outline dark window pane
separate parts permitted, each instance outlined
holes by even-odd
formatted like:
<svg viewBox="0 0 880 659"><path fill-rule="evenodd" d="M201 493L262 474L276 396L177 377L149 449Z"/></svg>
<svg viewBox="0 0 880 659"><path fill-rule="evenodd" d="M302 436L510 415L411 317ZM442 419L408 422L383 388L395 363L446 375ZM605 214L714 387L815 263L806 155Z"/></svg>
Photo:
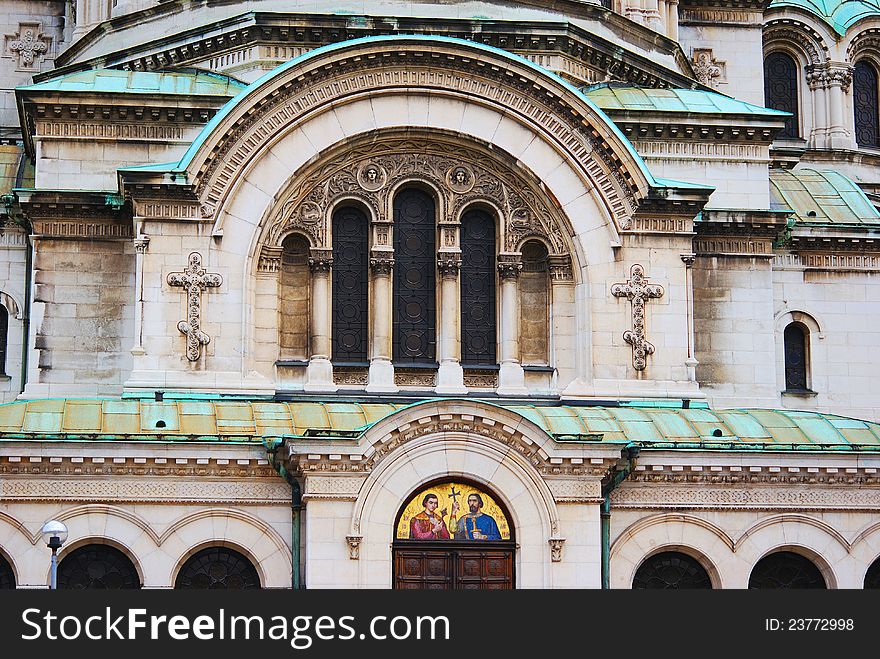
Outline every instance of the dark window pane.
<svg viewBox="0 0 880 659"><path fill-rule="evenodd" d="M869 568L866 574L864 582L864 589L880 589L880 559L877 559Z"/></svg>
<svg viewBox="0 0 880 659"><path fill-rule="evenodd" d="M360 209L345 206L334 213L332 226L333 236L333 264L332 357L334 361L366 362L367 358L368 296L368 219Z"/></svg>
<svg viewBox="0 0 880 659"><path fill-rule="evenodd" d="M0 554L0 590L5 589L14 589L16 586L14 572L9 562Z"/></svg>
<svg viewBox="0 0 880 659"><path fill-rule="evenodd" d="M435 308L436 302L435 279L436 264L435 241L435 207L433 199L426 193L418 189L411 188L402 191L394 198L394 268L393 291L394 304L393 321L393 358L396 363L433 363L435 359Z"/></svg>
<svg viewBox="0 0 880 659"><path fill-rule="evenodd" d="M8 311L4 306L0 305L0 374L6 374L6 363L8 336Z"/></svg>
<svg viewBox="0 0 880 659"><path fill-rule="evenodd" d="M462 251L461 287L462 359L463 364L496 364L496 319L495 304L496 290L495 259L495 222L492 216L480 209L466 212L462 219L461 247Z"/></svg>
<svg viewBox="0 0 880 659"><path fill-rule="evenodd" d="M791 323L784 329L785 380L786 390L799 391L807 390L807 375L806 368L807 364L806 341L807 331L805 327L799 323Z"/></svg>
<svg viewBox="0 0 880 659"><path fill-rule="evenodd" d="M121 551L108 545L88 545L75 550L63 558L58 565L57 589L139 589L141 586L137 572L131 560Z"/></svg>
<svg viewBox="0 0 880 659"><path fill-rule="evenodd" d="M785 53L775 52L767 56L764 63L765 107L792 113L793 116L786 120L785 127L778 137L783 138L798 138L800 133L798 110L798 69L794 59Z"/></svg>
<svg viewBox="0 0 880 659"><path fill-rule="evenodd" d="M175 589L226 589L233 590L261 588L258 575L254 566L247 558L237 551L223 547L211 547L198 552L188 559L182 567L175 582Z"/></svg>
<svg viewBox="0 0 880 659"><path fill-rule="evenodd" d="M820 589L825 589L826 585L823 577L817 566L808 559L796 553L783 551L772 554L760 560L753 569L750 577L749 584L749 589L799 589L803 588Z"/></svg>
<svg viewBox="0 0 880 659"><path fill-rule="evenodd" d="M875 68L867 62L861 61L855 64L853 81L854 109L856 140L859 146L872 147L878 146L878 95L878 77Z"/></svg>
<svg viewBox="0 0 880 659"><path fill-rule="evenodd" d="M697 560L685 554L678 552L663 552L647 558L638 569L633 581L633 589L712 589L711 581L707 572Z"/></svg>

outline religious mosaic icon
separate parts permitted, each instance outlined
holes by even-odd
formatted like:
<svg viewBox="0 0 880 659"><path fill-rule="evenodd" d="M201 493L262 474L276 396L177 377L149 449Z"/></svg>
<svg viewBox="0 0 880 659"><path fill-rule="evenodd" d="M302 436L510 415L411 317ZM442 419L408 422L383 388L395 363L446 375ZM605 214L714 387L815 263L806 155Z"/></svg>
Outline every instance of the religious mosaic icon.
<svg viewBox="0 0 880 659"><path fill-rule="evenodd" d="M503 510L490 493L473 485L446 481L421 490L409 499L398 519L396 534L397 540L429 540L494 541L511 539L510 526Z"/></svg>

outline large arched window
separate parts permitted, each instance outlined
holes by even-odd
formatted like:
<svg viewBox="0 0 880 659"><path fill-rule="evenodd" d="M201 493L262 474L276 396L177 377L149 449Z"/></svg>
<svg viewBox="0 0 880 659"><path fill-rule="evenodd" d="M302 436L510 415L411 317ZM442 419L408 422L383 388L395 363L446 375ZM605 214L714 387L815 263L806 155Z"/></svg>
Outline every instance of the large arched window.
<svg viewBox="0 0 880 659"><path fill-rule="evenodd" d="M796 62L790 55L780 52L775 52L768 55L764 61L764 77L765 103L766 107L791 113L791 117L786 120L785 127L779 135L780 138L798 138L800 134L800 128L798 108L798 68Z"/></svg>
<svg viewBox="0 0 880 659"><path fill-rule="evenodd" d="M878 75L874 66L865 60L855 63L853 80L855 133L857 144L861 147L880 147L880 128L878 128Z"/></svg>
<svg viewBox="0 0 880 659"><path fill-rule="evenodd" d="M785 369L785 383L786 391L793 392L809 391L808 382L808 367L809 355L808 351L809 341L809 330L803 323L793 322L786 326L783 336Z"/></svg>
<svg viewBox="0 0 880 659"><path fill-rule="evenodd" d="M332 289L333 299L332 322L332 357L334 362L355 362L362 363L367 361L368 293L368 221L366 216L359 208L348 206L335 210L332 221L333 241L333 282Z"/></svg>
<svg viewBox="0 0 880 659"><path fill-rule="evenodd" d="M698 561L690 556L680 552L670 551L656 554L646 559L637 570L633 580L633 589L712 589L712 584L708 573Z"/></svg>
<svg viewBox="0 0 880 659"><path fill-rule="evenodd" d="M461 316L462 364L496 365L496 320L495 221L491 215L481 210L470 210L462 216L461 248L462 252L461 281Z"/></svg>
<svg viewBox="0 0 880 659"><path fill-rule="evenodd" d="M10 564L1 553L0 555L0 590L5 589L15 589L16 585L14 572Z"/></svg>
<svg viewBox="0 0 880 659"><path fill-rule="evenodd" d="M520 339L521 361L524 365L547 365L549 361L549 318L550 296L549 259L546 247L538 241L529 241L522 247L522 258L523 268L519 277L519 287L521 298L521 307L525 312L520 315Z"/></svg>
<svg viewBox="0 0 880 659"><path fill-rule="evenodd" d="M300 235L290 235L282 242L281 269L279 278L280 316L280 341L281 353L284 358L304 360L309 359L309 299L310 293L309 242Z"/></svg>
<svg viewBox="0 0 880 659"><path fill-rule="evenodd" d="M122 551L107 545L94 544L80 547L64 557L57 567L57 589L139 589L141 585L137 571L130 559Z"/></svg>
<svg viewBox="0 0 880 659"><path fill-rule="evenodd" d="M209 547L198 552L189 558L181 568L175 581L175 589L223 589L236 590L261 588L260 581L255 566L241 553L226 547Z"/></svg>
<svg viewBox="0 0 880 659"><path fill-rule="evenodd" d="M827 587L824 579L819 569L812 561L797 553L786 551L780 551L769 555L760 560L753 569L749 581L749 589L823 589Z"/></svg>
<svg viewBox="0 0 880 659"><path fill-rule="evenodd" d="M397 194L394 200L394 258L393 297L394 301L393 322L393 360L399 364L423 364L435 362L436 346L436 333L435 318L436 300L435 203L431 196L418 188L407 188Z"/></svg>

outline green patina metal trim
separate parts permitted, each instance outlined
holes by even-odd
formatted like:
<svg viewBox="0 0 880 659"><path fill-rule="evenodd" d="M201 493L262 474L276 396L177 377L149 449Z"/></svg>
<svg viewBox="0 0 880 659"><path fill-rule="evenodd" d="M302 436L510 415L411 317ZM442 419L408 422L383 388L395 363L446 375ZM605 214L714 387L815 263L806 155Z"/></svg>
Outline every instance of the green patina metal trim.
<svg viewBox="0 0 880 659"><path fill-rule="evenodd" d="M799 168L792 170L773 169L770 173L771 193L776 208L785 207L792 210L799 224L810 226L859 227L880 225L880 213L857 184L851 179L837 171Z"/></svg>
<svg viewBox="0 0 880 659"><path fill-rule="evenodd" d="M610 83L604 82L581 88L585 95L603 110L616 110L673 113L718 114L742 117L743 115L781 120L792 115L790 113L752 104L717 92L703 90L676 88L655 89L638 87L624 83Z"/></svg>
<svg viewBox="0 0 880 659"><path fill-rule="evenodd" d="M195 96L216 96L230 98L248 85L223 74L199 70L179 70L162 72L144 71L128 71L117 69L90 69L66 74L34 84L20 86L15 89L25 92L102 93Z"/></svg>
<svg viewBox="0 0 880 659"><path fill-rule="evenodd" d="M830 27L839 35L843 36L852 25L865 18L880 15L880 2L876 0L774 0L770 4L770 8L777 8L794 7L802 9L818 17Z"/></svg>
<svg viewBox="0 0 880 659"><path fill-rule="evenodd" d="M493 54L525 66L550 79L570 92L593 111L605 123L605 128L617 138L637 165L651 187L657 187L656 182L644 161L630 142L605 113L579 89L556 74L525 58L502 49L474 41L445 36L417 34L396 34L364 37L335 43L320 47L303 54L281 65L257 79L228 102L201 131L184 155L171 171L181 172L185 171L202 145L220 124L239 104L269 81L290 69L301 65L312 59L340 50L363 44L380 43L434 42L440 44L445 43Z"/></svg>

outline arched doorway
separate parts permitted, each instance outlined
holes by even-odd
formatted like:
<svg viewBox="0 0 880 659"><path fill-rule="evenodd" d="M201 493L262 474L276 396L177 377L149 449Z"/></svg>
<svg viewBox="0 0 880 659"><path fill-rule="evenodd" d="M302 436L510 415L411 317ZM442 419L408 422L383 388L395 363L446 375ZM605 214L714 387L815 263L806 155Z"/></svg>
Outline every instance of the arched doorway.
<svg viewBox="0 0 880 659"><path fill-rule="evenodd" d="M393 545L393 588L398 589L513 589L515 583L514 564L515 548L514 531L509 521L510 517L495 495L482 486L458 480L448 479L421 487L408 498L398 513L395 524L395 539Z"/></svg>
<svg viewBox="0 0 880 659"><path fill-rule="evenodd" d="M139 576L133 563L123 552L109 545L91 544L76 549L65 556L58 565L57 582L57 589L141 589Z"/></svg>

